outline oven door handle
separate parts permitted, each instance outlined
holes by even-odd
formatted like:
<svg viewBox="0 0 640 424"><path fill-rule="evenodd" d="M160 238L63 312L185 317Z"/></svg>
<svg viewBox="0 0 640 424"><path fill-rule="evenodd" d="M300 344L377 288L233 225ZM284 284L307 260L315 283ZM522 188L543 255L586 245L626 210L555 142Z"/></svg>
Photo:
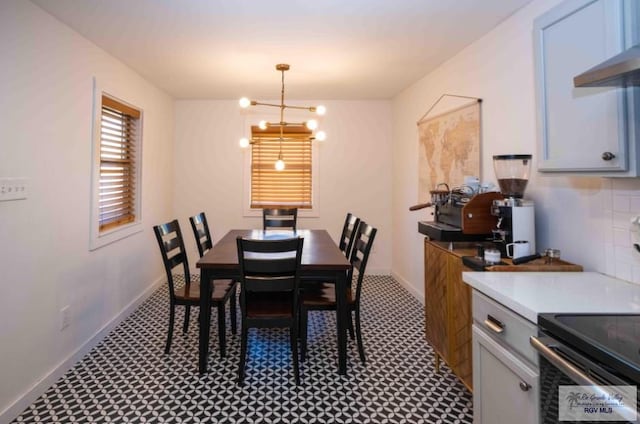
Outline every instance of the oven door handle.
<svg viewBox="0 0 640 424"><path fill-rule="evenodd" d="M530 336L530 343L543 357L578 384L582 385L593 386L600 385L597 382L563 358L554 351L554 347L557 347L562 344L549 337L540 337Z"/></svg>

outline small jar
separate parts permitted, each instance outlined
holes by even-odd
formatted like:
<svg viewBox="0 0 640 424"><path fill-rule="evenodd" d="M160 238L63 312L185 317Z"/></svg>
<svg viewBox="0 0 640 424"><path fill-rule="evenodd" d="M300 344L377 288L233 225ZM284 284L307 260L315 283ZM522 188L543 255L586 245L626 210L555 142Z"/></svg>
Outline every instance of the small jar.
<svg viewBox="0 0 640 424"><path fill-rule="evenodd" d="M544 253L545 255L545 263L547 264L551 264L559 260L560 258L560 251L561 250L557 249L547 248Z"/></svg>
<svg viewBox="0 0 640 424"><path fill-rule="evenodd" d="M484 250L484 260L487 264L491 264L491 265L500 263L501 259L501 255L499 250L493 248L489 248Z"/></svg>

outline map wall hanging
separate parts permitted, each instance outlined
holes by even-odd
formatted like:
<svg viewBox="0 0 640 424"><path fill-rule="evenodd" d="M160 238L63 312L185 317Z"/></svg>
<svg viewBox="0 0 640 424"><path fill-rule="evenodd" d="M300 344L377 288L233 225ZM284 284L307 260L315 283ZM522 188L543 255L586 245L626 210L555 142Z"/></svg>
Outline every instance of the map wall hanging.
<svg viewBox="0 0 640 424"><path fill-rule="evenodd" d="M481 99L463 96L443 94L417 123L419 143L418 168L419 181L418 186L418 202L428 202L430 198L430 190L435 189L438 184L445 183L451 188L463 185L465 176L474 176L480 178L481 104ZM466 104L448 110L431 117L427 116L444 97L452 97L466 99ZM473 99L470 104L467 99Z"/></svg>

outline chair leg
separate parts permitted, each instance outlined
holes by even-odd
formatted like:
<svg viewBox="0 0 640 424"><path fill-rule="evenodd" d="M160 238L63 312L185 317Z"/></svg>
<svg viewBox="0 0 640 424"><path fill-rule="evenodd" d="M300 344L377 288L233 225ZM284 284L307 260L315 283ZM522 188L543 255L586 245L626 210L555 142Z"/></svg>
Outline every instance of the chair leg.
<svg viewBox="0 0 640 424"><path fill-rule="evenodd" d="M360 317L360 312L359 307L355 307L355 318L356 322L355 323L357 340L357 344L360 358L362 363L365 364L365 356L363 342L362 337ZM350 320L351 322L351 315Z"/></svg>
<svg viewBox="0 0 640 424"><path fill-rule="evenodd" d="M355 336L354 335L354 328L352 320L350 315L348 325L348 327L350 338L353 340Z"/></svg>
<svg viewBox="0 0 640 424"><path fill-rule="evenodd" d="M300 335L300 346L301 350L300 354L301 362L303 362L306 360L307 346L307 336L308 314L308 309L301 307L300 309L299 322L300 322L298 331Z"/></svg>
<svg viewBox="0 0 640 424"><path fill-rule="evenodd" d="M190 311L191 307L190 305L186 305L185 308L185 314L183 328L183 333L187 333L188 331L190 316Z"/></svg>
<svg viewBox="0 0 640 424"><path fill-rule="evenodd" d="M243 323L241 327L241 344L240 359L238 371L238 384L242 385L244 380L245 372L245 365L247 350L248 334L247 336L248 330L244 323Z"/></svg>
<svg viewBox="0 0 640 424"><path fill-rule="evenodd" d="M294 375L296 385L300 384L299 362L298 349L298 329L295 321L290 328L290 341L293 361Z"/></svg>
<svg viewBox="0 0 640 424"><path fill-rule="evenodd" d="M175 312L175 305L171 302L170 307L169 324L167 338L165 348L165 354L169 354L172 340L173 328L174 324Z"/></svg>
<svg viewBox="0 0 640 424"><path fill-rule="evenodd" d="M232 294L231 293L230 302L230 308L231 328L232 334L236 335L237 333L237 324L236 319L237 321L236 297L235 288Z"/></svg>
<svg viewBox="0 0 640 424"><path fill-rule="evenodd" d="M220 350L220 354L221 358L224 358L226 354L226 326L225 305L223 302L219 302L217 307L218 313L218 333Z"/></svg>

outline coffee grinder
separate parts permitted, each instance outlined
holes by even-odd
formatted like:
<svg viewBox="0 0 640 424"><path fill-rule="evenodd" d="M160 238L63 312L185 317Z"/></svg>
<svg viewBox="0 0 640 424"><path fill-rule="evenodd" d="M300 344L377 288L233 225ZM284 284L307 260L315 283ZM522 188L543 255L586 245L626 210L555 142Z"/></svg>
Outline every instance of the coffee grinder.
<svg viewBox="0 0 640 424"><path fill-rule="evenodd" d="M523 199L530 173L532 155L522 154L515 155L497 155L493 156L494 169L499 186L504 199L494 200L492 204L491 215L498 217L496 228L492 231L493 241L503 257L505 257L507 244L522 240L529 242L530 250L528 254L532 255L536 252L535 241L535 226L534 205L532 201Z"/></svg>

